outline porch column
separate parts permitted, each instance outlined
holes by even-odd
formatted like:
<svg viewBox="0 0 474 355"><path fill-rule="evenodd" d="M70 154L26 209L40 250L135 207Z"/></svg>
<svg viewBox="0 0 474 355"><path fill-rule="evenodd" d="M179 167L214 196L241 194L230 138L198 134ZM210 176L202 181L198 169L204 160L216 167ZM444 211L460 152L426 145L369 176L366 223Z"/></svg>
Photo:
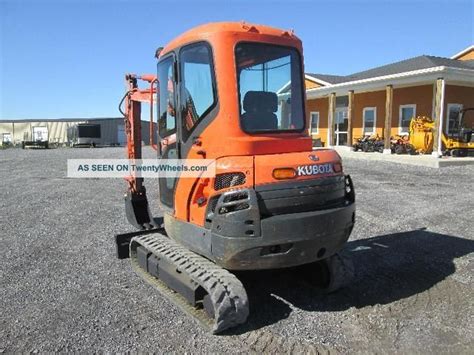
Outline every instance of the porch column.
<svg viewBox="0 0 474 355"><path fill-rule="evenodd" d="M386 85L386 92L385 113L385 117L384 140L384 147L383 154L391 154L391 145L390 141L391 135L392 117L393 89L393 85Z"/></svg>
<svg viewBox="0 0 474 355"><path fill-rule="evenodd" d="M442 157L442 140L443 124L444 108L445 86L445 80L442 78L438 78L436 82L435 89L435 97L434 118L433 141L433 150L432 155L438 157Z"/></svg>
<svg viewBox="0 0 474 355"><path fill-rule="evenodd" d="M352 122L353 116L354 96L354 92L353 90L349 90L348 95L348 117L347 138L347 146L351 148L352 148Z"/></svg>
<svg viewBox="0 0 474 355"><path fill-rule="evenodd" d="M336 93L331 93L329 97L328 121L328 136L327 145L330 146L334 146L334 123L336 107Z"/></svg>

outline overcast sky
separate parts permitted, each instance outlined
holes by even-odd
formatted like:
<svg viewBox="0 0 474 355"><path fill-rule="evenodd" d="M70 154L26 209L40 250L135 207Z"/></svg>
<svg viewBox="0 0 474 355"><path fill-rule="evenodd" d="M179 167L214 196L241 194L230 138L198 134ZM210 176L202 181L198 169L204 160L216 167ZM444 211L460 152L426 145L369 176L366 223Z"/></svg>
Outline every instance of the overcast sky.
<svg viewBox="0 0 474 355"><path fill-rule="evenodd" d="M154 51L182 32L199 24L210 22L242 20L295 30L296 34L303 40L306 72L313 72L343 75L423 54L450 57L474 42L473 26L474 20L473 1L353 1L223 1L144 1L70 0L42 1L0 0L0 119L24 118L97 117L118 117L117 105L124 91L123 77L126 72L151 73L155 71Z"/></svg>

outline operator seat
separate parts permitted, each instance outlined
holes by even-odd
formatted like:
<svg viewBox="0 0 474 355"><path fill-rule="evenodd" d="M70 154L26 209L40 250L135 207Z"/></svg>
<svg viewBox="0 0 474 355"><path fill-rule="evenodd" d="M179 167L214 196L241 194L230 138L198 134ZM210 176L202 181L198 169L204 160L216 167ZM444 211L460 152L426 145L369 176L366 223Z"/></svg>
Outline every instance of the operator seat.
<svg viewBox="0 0 474 355"><path fill-rule="evenodd" d="M241 117L243 129L247 131L278 130L278 122L277 117L275 114L278 108L278 99L276 93L272 92L258 91L249 91L244 95L243 108L245 112Z"/></svg>

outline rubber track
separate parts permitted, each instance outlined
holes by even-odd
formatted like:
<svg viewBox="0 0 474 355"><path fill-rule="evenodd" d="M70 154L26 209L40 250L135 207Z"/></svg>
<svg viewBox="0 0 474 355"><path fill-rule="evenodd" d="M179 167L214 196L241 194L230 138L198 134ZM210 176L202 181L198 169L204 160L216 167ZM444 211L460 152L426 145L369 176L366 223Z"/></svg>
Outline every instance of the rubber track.
<svg viewBox="0 0 474 355"><path fill-rule="evenodd" d="M155 287L172 302L179 306L183 311L199 321L203 326L215 334L245 322L249 313L248 300L246 292L240 280L228 271L220 267L208 260L188 250L162 234L157 234L138 236L133 238L130 244L130 257L133 270ZM161 281L148 273L139 266L136 257L136 245L141 245L153 254L174 264L181 272L186 274L193 280L205 289L209 295L214 308L215 318L211 320L203 309L197 309L191 305L179 294L170 289Z"/></svg>

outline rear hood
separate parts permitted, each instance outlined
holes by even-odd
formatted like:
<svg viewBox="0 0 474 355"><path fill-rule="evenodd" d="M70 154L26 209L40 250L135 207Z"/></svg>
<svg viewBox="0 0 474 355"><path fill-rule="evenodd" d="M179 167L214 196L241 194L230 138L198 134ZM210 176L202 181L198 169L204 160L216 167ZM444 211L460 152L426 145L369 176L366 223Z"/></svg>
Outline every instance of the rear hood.
<svg viewBox="0 0 474 355"><path fill-rule="evenodd" d="M287 181L295 181L307 179L315 179L322 178L326 176L342 175L341 159L337 152L331 149L319 149L314 151L265 155L257 155L254 157L255 167L255 185L259 185ZM273 178L273 171L279 168L293 168L297 174L293 179L281 180Z"/></svg>

